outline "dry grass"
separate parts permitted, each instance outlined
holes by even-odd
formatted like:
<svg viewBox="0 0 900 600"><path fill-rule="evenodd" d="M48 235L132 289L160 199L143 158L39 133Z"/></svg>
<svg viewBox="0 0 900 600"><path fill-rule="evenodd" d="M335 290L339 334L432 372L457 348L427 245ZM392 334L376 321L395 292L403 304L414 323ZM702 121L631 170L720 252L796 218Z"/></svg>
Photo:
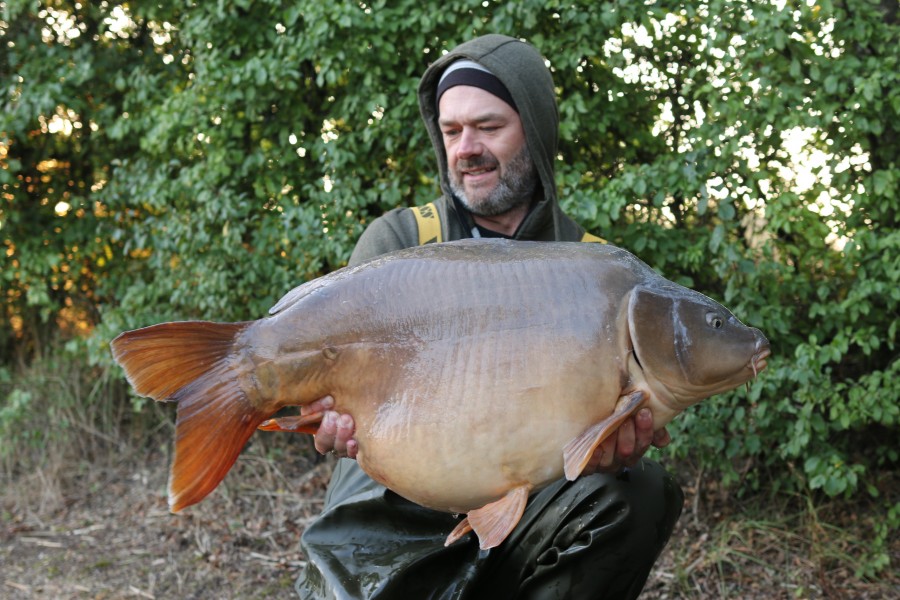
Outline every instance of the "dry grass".
<svg viewBox="0 0 900 600"><path fill-rule="evenodd" d="M81 466L78 476L47 487L49 474L41 470L8 483L2 496L3 528L0 532L0 598L291 598L292 584L304 563L297 544L302 528L320 511L323 492L331 467L327 461L317 461L299 439L272 449L263 442L252 443L224 484L204 502L173 516L168 510L166 500L167 456L159 450L139 461L135 455L106 465ZM297 453L274 460L273 455Z"/></svg>
<svg viewBox="0 0 900 600"><path fill-rule="evenodd" d="M900 577L889 567L874 577L867 577L876 522L880 515L869 512L871 500L862 497L854 502L828 500L816 505L811 497L787 495L775 498L765 495L744 499L735 498L712 479L697 478L695 473L682 473L687 500L684 513L677 526L672 540L658 563L642 597L649 599L705 599L719 598L754 599L900 599ZM888 547L892 566L900 562L900 538L894 535ZM896 473L887 473L886 487L896 496L900 488Z"/></svg>

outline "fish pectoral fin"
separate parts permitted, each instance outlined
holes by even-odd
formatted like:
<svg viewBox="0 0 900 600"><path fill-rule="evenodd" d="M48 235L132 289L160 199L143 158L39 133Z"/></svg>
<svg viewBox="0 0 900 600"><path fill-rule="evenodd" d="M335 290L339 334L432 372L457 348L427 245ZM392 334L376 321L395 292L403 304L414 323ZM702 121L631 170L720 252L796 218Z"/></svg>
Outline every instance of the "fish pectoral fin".
<svg viewBox="0 0 900 600"><path fill-rule="evenodd" d="M501 544L518 524L524 512L531 486L527 485L522 485L512 489L501 499L469 512L466 517L454 530L447 539L444 545L449 545L464 535L470 530L474 530L479 540L479 545L482 550L493 548Z"/></svg>
<svg viewBox="0 0 900 600"><path fill-rule="evenodd" d="M324 412L316 412L307 415L289 416L269 419L260 424L258 429L268 431L299 433L303 433L315 435L322 420Z"/></svg>
<svg viewBox="0 0 900 600"><path fill-rule="evenodd" d="M627 396L623 396L619 401L613 414L587 429L580 435L565 446L563 455L564 461L564 471L567 480L572 481L578 477L586 466L597 447L628 418L636 412L643 403L645 396L643 391L635 391Z"/></svg>

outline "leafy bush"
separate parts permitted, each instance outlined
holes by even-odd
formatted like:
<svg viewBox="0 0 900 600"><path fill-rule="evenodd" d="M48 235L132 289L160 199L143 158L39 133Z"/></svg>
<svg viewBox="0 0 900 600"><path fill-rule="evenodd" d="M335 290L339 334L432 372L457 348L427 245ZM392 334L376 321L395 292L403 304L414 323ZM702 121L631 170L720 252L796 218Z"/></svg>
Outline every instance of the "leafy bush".
<svg viewBox="0 0 900 600"><path fill-rule="evenodd" d="M109 366L108 340L121 330L168 319L207 318L222 320L256 318L292 286L341 266L366 223L389 207L427 202L436 194L434 159L414 99L419 76L439 53L474 35L494 31L528 38L546 55L558 87L562 128L558 174L565 210L596 233L630 249L669 277L716 297L769 336L774 352L769 368L750 388L706 403L673 424L673 456L704 459L739 488L816 489L829 496L881 493L875 473L897 467L898 377L897 343L900 266L898 134L900 103L897 8L889 2L832 3L586 2L452 0L435 5L410 2L241 1L226 3L84 3L6 1L0 25L2 100L0 119L0 291L5 299L0 348L7 380L59 334L84 337L91 363ZM30 400L27 389L6 392L1 419L14 419ZM888 522L898 525L898 512L887 497Z"/></svg>

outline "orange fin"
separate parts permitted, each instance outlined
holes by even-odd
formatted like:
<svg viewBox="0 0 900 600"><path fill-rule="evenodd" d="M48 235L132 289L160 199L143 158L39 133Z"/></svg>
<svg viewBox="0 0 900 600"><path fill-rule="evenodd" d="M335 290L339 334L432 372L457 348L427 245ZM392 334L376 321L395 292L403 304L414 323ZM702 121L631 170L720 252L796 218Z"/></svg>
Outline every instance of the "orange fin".
<svg viewBox="0 0 900 600"><path fill-rule="evenodd" d="M527 485L522 485L512 489L501 499L469 512L465 520L456 527L445 542L445 546L451 544L470 530L474 530L479 540L479 545L482 550L490 549L499 545L504 541L520 521L525 509L531 487Z"/></svg>
<svg viewBox="0 0 900 600"><path fill-rule="evenodd" d="M250 323L216 323L200 321L164 323L123 333L111 342L113 357L123 368L130 383L138 394L160 401L170 400L178 390L206 374L214 362L222 361L227 357L232 347L235 336Z"/></svg>
<svg viewBox="0 0 900 600"><path fill-rule="evenodd" d="M324 413L317 412L306 415L281 417L268 420L259 425L258 429L268 431L273 431L297 433L316 434L318 430L318 424L321 423Z"/></svg>
<svg viewBox="0 0 900 600"><path fill-rule="evenodd" d="M472 527L469 522L468 517L466 517L460 522L448 536L445 542L445 547L450 545L458 540L468 533L472 531Z"/></svg>
<svg viewBox="0 0 900 600"><path fill-rule="evenodd" d="M565 446L563 454L565 475L567 480L572 481L576 479L584 469L596 448L629 417L639 409L644 400L645 394L641 391L636 391L627 396L621 397L613 414L589 428Z"/></svg>
<svg viewBox="0 0 900 600"><path fill-rule="evenodd" d="M252 406L240 386L230 360L235 338L249 323L176 322L157 325L121 334L111 344L114 358L123 368L130 383L139 394L161 401L173 401L178 404L177 411L174 457L169 479L169 505L173 513L200 501L218 485L233 465L250 436L268 416Z"/></svg>

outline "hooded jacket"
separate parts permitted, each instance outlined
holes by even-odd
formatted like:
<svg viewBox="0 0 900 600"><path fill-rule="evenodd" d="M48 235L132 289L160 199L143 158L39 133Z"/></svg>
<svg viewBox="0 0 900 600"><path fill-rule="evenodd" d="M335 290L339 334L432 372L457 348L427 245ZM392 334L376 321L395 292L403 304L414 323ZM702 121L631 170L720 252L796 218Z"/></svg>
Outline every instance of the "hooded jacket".
<svg viewBox="0 0 900 600"><path fill-rule="evenodd" d="M443 241L471 238L474 223L470 214L453 201L448 178L448 164L438 120L436 90L443 71L453 62L460 59L469 59L485 67L504 84L515 102L522 123L530 153L538 174L540 183L539 198L514 235L515 239L545 241L580 241L585 233L583 228L562 212L558 204L554 162L557 153L559 117L552 78L544 60L534 47L515 38L492 33L466 42L433 63L424 74L419 85L418 96L420 111L436 153L442 195L434 202L440 217ZM374 220L361 237L351 257L351 265L388 252L418 245L418 228L412 209L399 207Z"/></svg>

